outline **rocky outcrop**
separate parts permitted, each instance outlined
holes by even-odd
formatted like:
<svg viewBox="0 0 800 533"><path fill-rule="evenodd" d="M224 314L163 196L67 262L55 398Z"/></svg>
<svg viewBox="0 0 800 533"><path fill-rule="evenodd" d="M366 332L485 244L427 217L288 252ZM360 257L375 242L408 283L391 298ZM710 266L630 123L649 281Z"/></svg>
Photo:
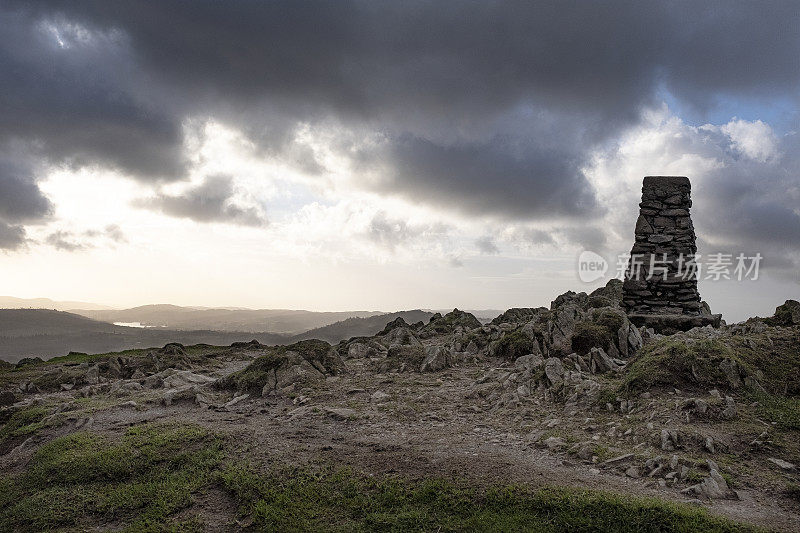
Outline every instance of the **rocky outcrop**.
<svg viewBox="0 0 800 533"><path fill-rule="evenodd" d="M259 393L264 396L275 393L283 393L319 383L329 376L336 376L348 370L338 351L325 341L313 339L275 348L265 355L258 357L245 368L216 382L217 388L233 388L244 392Z"/></svg>
<svg viewBox="0 0 800 533"><path fill-rule="evenodd" d="M430 322L421 328L418 333L420 338L429 338L437 335L452 334L459 327L469 330L481 327L481 323L475 316L470 313L455 309L443 316L439 315L438 313L431 318Z"/></svg>
<svg viewBox="0 0 800 533"><path fill-rule="evenodd" d="M800 325L800 302L793 300L786 300L785 303L777 307L773 316L766 320L770 325L777 326L789 326Z"/></svg>
<svg viewBox="0 0 800 533"><path fill-rule="evenodd" d="M530 321L543 311L547 311L547 308L542 307L538 308L511 308L493 319L490 323L493 324L498 325L506 323L521 323Z"/></svg>
<svg viewBox="0 0 800 533"><path fill-rule="evenodd" d="M390 348L393 346L409 345L410 346L422 346L419 340L411 329L405 326L396 326L387 333L382 336L378 337L378 342L386 348Z"/></svg>

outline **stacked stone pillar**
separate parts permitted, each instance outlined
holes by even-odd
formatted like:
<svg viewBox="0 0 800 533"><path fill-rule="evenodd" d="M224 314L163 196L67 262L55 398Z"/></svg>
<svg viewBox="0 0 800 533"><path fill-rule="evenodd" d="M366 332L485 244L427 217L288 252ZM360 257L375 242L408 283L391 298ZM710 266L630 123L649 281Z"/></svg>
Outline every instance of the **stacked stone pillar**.
<svg viewBox="0 0 800 533"><path fill-rule="evenodd" d="M645 325L663 333L670 333L708 324L719 326L720 315L711 315L707 307L701 300L697 288L696 249L694 229L689 212L691 205L691 187L688 178L680 176L649 176L644 178L640 210L635 229L635 239L623 287L623 305L631 320L637 325Z"/></svg>

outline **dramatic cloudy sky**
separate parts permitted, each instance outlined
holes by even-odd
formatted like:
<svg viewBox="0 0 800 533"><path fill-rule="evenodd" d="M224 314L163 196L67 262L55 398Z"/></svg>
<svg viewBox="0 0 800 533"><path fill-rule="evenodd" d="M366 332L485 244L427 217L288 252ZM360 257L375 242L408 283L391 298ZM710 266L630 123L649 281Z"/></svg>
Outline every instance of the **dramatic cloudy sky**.
<svg viewBox="0 0 800 533"><path fill-rule="evenodd" d="M688 175L693 182L693 215L701 253L762 253L760 279L747 282L701 282L701 294L732 320L770 312L787 297L800 298L800 8L796 2L570 2L350 2L3 1L0 9L0 293L93 301L120 306L155 303L320 309L489 308L545 305L564 289L589 290L601 283L583 284L575 272L578 253L587 248L608 257L615 275L614 256L630 249L642 176L654 174Z"/></svg>

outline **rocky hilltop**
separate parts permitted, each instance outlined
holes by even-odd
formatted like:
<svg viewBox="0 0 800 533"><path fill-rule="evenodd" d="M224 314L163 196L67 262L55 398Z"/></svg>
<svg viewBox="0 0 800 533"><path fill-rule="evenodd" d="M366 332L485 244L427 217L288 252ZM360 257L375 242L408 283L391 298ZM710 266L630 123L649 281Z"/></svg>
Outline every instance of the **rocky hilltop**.
<svg viewBox="0 0 800 533"><path fill-rule="evenodd" d="M563 530L649 530L660 529L738 531L759 527L790 531L799 529L800 401L800 303L789 300L770 317L717 328L705 326L667 336L633 324L622 309L622 282L614 280L591 294L568 292L555 299L549 307L509 309L486 325L459 309L411 324L399 317L374 336L352 338L334 345L318 339L277 346L242 341L227 347L169 344L161 348L91 356L76 354L47 361L28 359L0 370L0 468L3 472L0 519L5 529L104 528L289 529L534 529L557 525Z"/></svg>

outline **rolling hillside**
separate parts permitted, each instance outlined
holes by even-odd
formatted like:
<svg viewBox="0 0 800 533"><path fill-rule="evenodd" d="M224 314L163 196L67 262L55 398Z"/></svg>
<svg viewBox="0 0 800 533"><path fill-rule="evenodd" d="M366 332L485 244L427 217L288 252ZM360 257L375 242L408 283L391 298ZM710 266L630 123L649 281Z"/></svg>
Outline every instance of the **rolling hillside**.
<svg viewBox="0 0 800 533"><path fill-rule="evenodd" d="M123 310L75 310L74 312L86 317L110 323L139 323L145 326L158 327L176 330L192 330L203 329L233 332L268 332L294 335L352 317L362 318L380 315L380 312L363 311L317 312L301 310L259 309L194 308L163 304L142 306Z"/></svg>
<svg viewBox="0 0 800 533"><path fill-rule="evenodd" d="M294 337L293 340L320 339L332 343L358 336L371 336L376 334L384 328L387 323L401 317L409 324L419 321L427 322L434 313L426 311L416 310L384 314L365 318L350 318L325 326L313 329Z"/></svg>
<svg viewBox="0 0 800 533"><path fill-rule="evenodd" d="M241 332L224 332L208 330L173 330L158 328L136 328L120 326L94 320L72 313L43 309L0 309L0 359L15 362L24 357L35 356L45 359L53 356L64 355L71 351L98 353L128 349L162 346L169 342L180 342L184 344L205 343L219 345L227 345L237 341L256 339L265 344L276 344L284 341L286 337L280 334Z"/></svg>

